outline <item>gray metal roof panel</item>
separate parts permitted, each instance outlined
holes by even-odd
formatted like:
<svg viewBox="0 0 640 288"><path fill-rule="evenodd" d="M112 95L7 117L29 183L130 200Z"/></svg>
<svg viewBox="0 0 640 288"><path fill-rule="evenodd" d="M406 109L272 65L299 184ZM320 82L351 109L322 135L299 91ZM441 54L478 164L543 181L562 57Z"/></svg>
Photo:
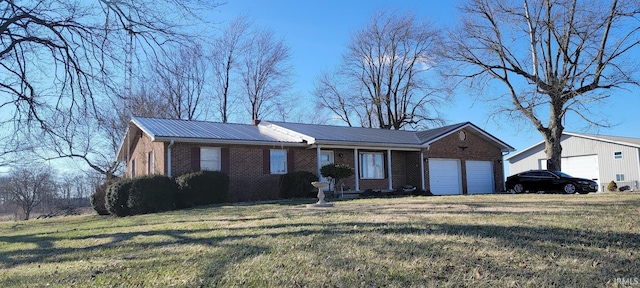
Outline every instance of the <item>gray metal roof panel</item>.
<svg viewBox="0 0 640 288"><path fill-rule="evenodd" d="M373 144L378 143L384 144L415 145L417 146L422 144L415 131L396 130L392 130L373 128L338 126L311 124L294 123L284 122L277 122L269 121L269 123L282 127L313 138L320 143L325 142L364 143L369 143Z"/></svg>
<svg viewBox="0 0 640 288"><path fill-rule="evenodd" d="M257 126L244 124L236 124L189 120L167 119L140 117L135 117L131 120L154 138L178 138L201 139L212 139L265 142L286 142L281 140L261 134Z"/></svg>
<svg viewBox="0 0 640 288"><path fill-rule="evenodd" d="M469 124L469 122L465 122L463 123L459 123L431 129L417 132L418 133L416 133L421 142L424 143L429 142L440 137L465 125Z"/></svg>
<svg viewBox="0 0 640 288"><path fill-rule="evenodd" d="M617 136L604 135L592 134L579 133L571 132L566 132L566 134L570 135L574 135L587 137L592 138L603 140L605 140L616 143L621 144L626 144L631 145L636 147L640 147L640 138L623 137Z"/></svg>

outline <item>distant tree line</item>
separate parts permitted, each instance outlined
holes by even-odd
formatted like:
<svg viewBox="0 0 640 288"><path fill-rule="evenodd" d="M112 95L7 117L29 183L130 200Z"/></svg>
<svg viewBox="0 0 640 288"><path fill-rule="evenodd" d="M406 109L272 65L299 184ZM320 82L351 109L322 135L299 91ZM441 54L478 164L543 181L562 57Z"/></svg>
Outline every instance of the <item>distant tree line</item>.
<svg viewBox="0 0 640 288"><path fill-rule="evenodd" d="M88 174L81 173L77 174L65 174L59 173L45 165L30 165L28 166L17 166L11 169L7 175L0 177L0 216L5 219L9 216L15 220L28 220L36 214L41 215L62 215L79 213L79 207L90 207L89 197L103 180L98 173Z"/></svg>

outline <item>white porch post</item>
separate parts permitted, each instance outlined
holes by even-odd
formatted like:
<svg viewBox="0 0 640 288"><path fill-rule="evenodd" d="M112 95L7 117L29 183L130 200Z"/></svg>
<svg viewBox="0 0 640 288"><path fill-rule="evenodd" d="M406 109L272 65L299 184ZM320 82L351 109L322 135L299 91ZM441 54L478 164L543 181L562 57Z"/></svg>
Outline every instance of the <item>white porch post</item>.
<svg viewBox="0 0 640 288"><path fill-rule="evenodd" d="M317 146L317 174L319 179L323 178L322 177L321 172L321 150L319 146Z"/></svg>
<svg viewBox="0 0 640 288"><path fill-rule="evenodd" d="M420 159L421 183L421 188L424 192L425 188L425 180L424 163L424 152L420 151Z"/></svg>
<svg viewBox="0 0 640 288"><path fill-rule="evenodd" d="M389 190L393 190L392 181L392 174L391 155L391 151L389 148L387 151L387 160L388 178L388 188Z"/></svg>
<svg viewBox="0 0 640 288"><path fill-rule="evenodd" d="M360 191L359 184L359 159L358 150L356 147L354 150L354 168L355 186L355 191Z"/></svg>

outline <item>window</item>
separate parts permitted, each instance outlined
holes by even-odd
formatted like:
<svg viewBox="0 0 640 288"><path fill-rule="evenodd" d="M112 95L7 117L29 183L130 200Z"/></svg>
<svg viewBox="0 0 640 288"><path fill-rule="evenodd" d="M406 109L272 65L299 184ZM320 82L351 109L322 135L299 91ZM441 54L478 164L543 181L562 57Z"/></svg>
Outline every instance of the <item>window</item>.
<svg viewBox="0 0 640 288"><path fill-rule="evenodd" d="M147 166L147 174L149 174L150 175L155 173L154 153L155 152L151 151L148 153Z"/></svg>
<svg viewBox="0 0 640 288"><path fill-rule="evenodd" d="M363 179L384 179L384 168L383 153L360 153L360 177Z"/></svg>
<svg viewBox="0 0 640 288"><path fill-rule="evenodd" d="M131 162L131 177L135 177L136 175L136 163L135 159L132 159Z"/></svg>
<svg viewBox="0 0 640 288"><path fill-rule="evenodd" d="M622 157L622 153L621 151L618 151L614 152L614 159L620 159L624 158Z"/></svg>
<svg viewBox="0 0 640 288"><path fill-rule="evenodd" d="M616 174L616 181L625 181L625 179L624 174Z"/></svg>
<svg viewBox="0 0 640 288"><path fill-rule="evenodd" d="M286 174L287 172L287 151L285 150L270 150L270 173L273 174Z"/></svg>
<svg viewBox="0 0 640 288"><path fill-rule="evenodd" d="M202 147L200 151L200 170L217 171L221 171L221 148L216 148Z"/></svg>

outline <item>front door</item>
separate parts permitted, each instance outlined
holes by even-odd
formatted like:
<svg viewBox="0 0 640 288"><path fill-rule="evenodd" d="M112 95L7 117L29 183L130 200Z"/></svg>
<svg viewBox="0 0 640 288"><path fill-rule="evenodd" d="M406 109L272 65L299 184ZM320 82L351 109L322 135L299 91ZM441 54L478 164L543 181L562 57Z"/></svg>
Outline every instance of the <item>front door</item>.
<svg viewBox="0 0 640 288"><path fill-rule="evenodd" d="M321 164L320 167L322 167L326 165L334 163L334 151L326 150L321 150L320 160ZM320 179L320 181L328 181L326 182L330 181L324 177L321 176L323 175L319 175ZM329 186L325 186L323 189L326 191L329 191Z"/></svg>

